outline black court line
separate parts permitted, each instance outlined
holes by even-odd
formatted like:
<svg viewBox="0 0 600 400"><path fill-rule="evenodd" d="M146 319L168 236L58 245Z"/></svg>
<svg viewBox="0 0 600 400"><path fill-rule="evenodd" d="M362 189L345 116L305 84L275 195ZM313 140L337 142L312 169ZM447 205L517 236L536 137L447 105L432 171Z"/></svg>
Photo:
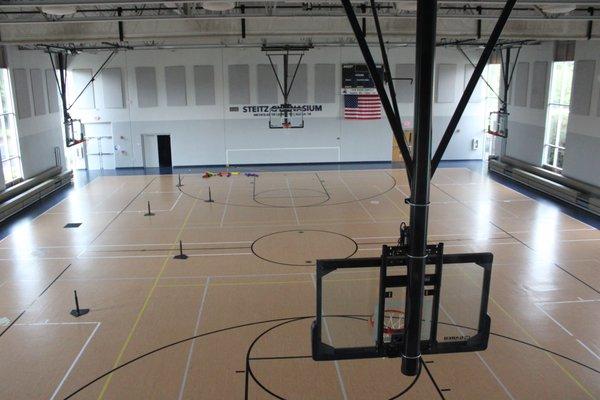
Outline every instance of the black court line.
<svg viewBox="0 0 600 400"><path fill-rule="evenodd" d="M280 318L251 322L227 327L207 332L179 340L162 346L127 361L107 371L80 387L63 399L65 400L70 399L90 386L111 374L146 357L157 353L163 350L197 339L203 338L211 335L234 330L246 327L250 327L270 323L276 323L284 321L292 321L303 320L316 317L313 315L305 316ZM600 375L600 371L590 366L566 356L548 349L508 336L497 333L491 332L491 335L528 346L554 355L574 363ZM445 323L443 324L476 331L477 329L456 324ZM408 387L399 395L391 399L397 398L403 394L416 383L416 378L412 384ZM434 362L430 361L423 362L422 359L421 365ZM422 371L420 367L418 374Z"/></svg>
<svg viewBox="0 0 600 400"><path fill-rule="evenodd" d="M553 261L548 261L553 265L567 274L598 294L600 294L600 290L597 289L582 279L578 277L561 266L557 263ZM513 235L490 220L488 221L491 225L508 235L515 240L530 250L537 254L540 254L540 252L530 246L520 239ZM448 193L436 185L431 184L470 210L475 211L469 206Z"/></svg>
<svg viewBox="0 0 600 400"><path fill-rule="evenodd" d="M310 355L298 355L296 356L280 356L260 357L249 357L250 362L251 361L270 360L280 360L297 359L301 359L312 358L312 356Z"/></svg>
<svg viewBox="0 0 600 400"><path fill-rule="evenodd" d="M0 337L11 328L32 305L59 279L66 271L72 264L70 263L55 277L31 303L8 325L6 329L5 329L0 333Z"/></svg>
<svg viewBox="0 0 600 400"><path fill-rule="evenodd" d="M382 196L396 188L397 182L395 177L386 171L384 172L392 181L391 186L380 192L367 197L337 202L323 202L323 204L305 205L296 205L295 208L327 207L328 206L344 205L368 200ZM244 204L218 201L213 199L213 204L241 207L254 208L294 208L294 206L260 205L263 203L253 204ZM205 199L199 197L184 191L181 187L176 188L183 194L191 198L204 201ZM256 183L254 183L253 196L253 201L255 201L255 194Z"/></svg>
<svg viewBox="0 0 600 400"><path fill-rule="evenodd" d="M23 310L6 328L0 333L0 337L14 325L21 317L25 312L27 310Z"/></svg>
<svg viewBox="0 0 600 400"><path fill-rule="evenodd" d="M106 232L106 231L114 221L120 217L124 212L140 195L144 193L144 191L158 178L154 177L119 211L106 225L97 235L92 241L88 243L86 247L92 245L102 234Z"/></svg>
<svg viewBox="0 0 600 400"><path fill-rule="evenodd" d="M427 363L421 363L429 377L435 388L438 394L442 400L445 400L445 397L442 391L431 373L427 365Z"/></svg>

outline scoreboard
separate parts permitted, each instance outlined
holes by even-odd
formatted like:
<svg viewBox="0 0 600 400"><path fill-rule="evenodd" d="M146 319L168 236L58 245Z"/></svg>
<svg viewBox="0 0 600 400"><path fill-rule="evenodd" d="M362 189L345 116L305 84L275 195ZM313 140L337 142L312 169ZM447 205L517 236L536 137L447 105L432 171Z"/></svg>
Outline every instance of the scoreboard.
<svg viewBox="0 0 600 400"><path fill-rule="evenodd" d="M375 85L367 67L365 64L342 64L342 93L347 94L360 92L361 93L376 93ZM383 70L382 66L378 65L377 68L380 75L383 80Z"/></svg>

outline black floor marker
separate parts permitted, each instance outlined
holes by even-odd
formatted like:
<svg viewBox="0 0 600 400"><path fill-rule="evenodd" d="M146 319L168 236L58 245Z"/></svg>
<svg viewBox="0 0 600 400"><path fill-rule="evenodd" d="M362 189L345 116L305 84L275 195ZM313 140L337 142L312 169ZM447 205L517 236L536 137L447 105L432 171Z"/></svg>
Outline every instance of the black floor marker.
<svg viewBox="0 0 600 400"><path fill-rule="evenodd" d="M215 201L212 199L211 189L209 185L208 192L209 195L207 200L204 201L211 203Z"/></svg>
<svg viewBox="0 0 600 400"><path fill-rule="evenodd" d="M183 260L187 259L189 257L187 255L183 253L183 247L181 239L179 242L179 249L180 251L178 255L174 256L174 259L178 259Z"/></svg>
<svg viewBox="0 0 600 400"><path fill-rule="evenodd" d="M90 309L80 309L79 304L78 298L76 290L74 290L74 294L75 304L76 308L70 311L70 314L76 318L84 315L88 313L89 313Z"/></svg>
<svg viewBox="0 0 600 400"><path fill-rule="evenodd" d="M147 204L147 213L143 215L146 216L152 216L156 215L151 211L150 201L148 201Z"/></svg>

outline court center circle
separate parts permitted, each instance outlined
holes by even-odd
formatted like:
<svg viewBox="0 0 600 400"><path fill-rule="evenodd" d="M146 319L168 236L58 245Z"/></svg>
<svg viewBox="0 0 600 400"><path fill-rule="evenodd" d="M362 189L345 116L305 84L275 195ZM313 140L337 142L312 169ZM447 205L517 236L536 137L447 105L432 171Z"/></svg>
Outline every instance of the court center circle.
<svg viewBox="0 0 600 400"><path fill-rule="evenodd" d="M258 257L266 261L282 265L293 266L308 266L315 265L317 259L329 259L348 258L354 255L358 249L358 244L351 238L345 235L335 232L320 230L305 230L300 229L276 232L261 237L254 241L251 246L252 252Z"/></svg>
<svg viewBox="0 0 600 400"><path fill-rule="evenodd" d="M306 188L286 188L284 189L274 189L257 192L254 196L254 201L263 205L275 207L307 207L320 205L325 203L331 199L325 191Z"/></svg>

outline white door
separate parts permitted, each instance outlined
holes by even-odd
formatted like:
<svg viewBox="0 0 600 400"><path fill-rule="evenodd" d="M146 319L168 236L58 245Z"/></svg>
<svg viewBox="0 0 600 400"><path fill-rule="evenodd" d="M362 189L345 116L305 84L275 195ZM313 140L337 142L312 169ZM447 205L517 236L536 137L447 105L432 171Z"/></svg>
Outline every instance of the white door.
<svg viewBox="0 0 600 400"><path fill-rule="evenodd" d="M88 169L115 169L115 163L114 146L112 132L112 128L110 123L89 123L85 125L86 145L88 165Z"/></svg>
<svg viewBox="0 0 600 400"><path fill-rule="evenodd" d="M152 167L159 167L159 165L157 135L144 134L142 135L143 147L143 163L145 168Z"/></svg>

